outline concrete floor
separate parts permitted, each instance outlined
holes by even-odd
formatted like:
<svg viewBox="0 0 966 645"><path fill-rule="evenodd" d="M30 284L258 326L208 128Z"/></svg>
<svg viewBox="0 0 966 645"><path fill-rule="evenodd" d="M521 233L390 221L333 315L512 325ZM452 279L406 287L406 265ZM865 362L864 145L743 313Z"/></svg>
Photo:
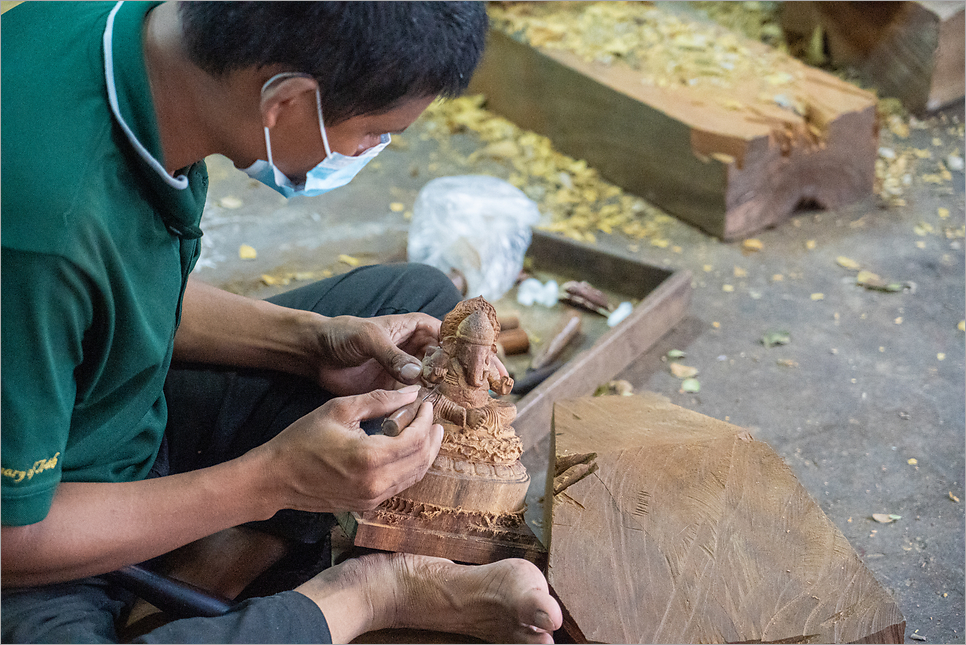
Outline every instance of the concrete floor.
<svg viewBox="0 0 966 645"><path fill-rule="evenodd" d="M739 243L724 244L677 220L666 227L667 249L641 243L634 252L620 236L597 236L599 244L659 267L693 272L694 288L690 316L622 375L638 389L659 392L680 406L748 428L781 455L882 584L893 594L907 620L907 642L964 643L964 473L966 397L964 332L956 327L966 316L964 240L943 233L964 226L964 175L958 170L951 181L936 186L916 177L904 195L906 206L884 208L874 196L838 211L802 213L781 226L758 234L762 250L747 255ZM340 253L368 263L405 258L407 219L389 205L397 202L410 211L418 190L433 177L483 171L506 177L497 169L448 162L422 119L347 187L325 196L287 201L247 179L222 158L212 158L209 204L203 223L205 247L196 276L239 293L261 297L298 284L267 286L260 275L306 279L348 269ZM961 104L900 141L884 129L880 145L936 150L936 157L963 152L963 136L950 127L964 119ZM916 284L914 290L891 294L855 286L853 273L835 263L842 255L889 279ZM659 358L671 348L686 350L686 364L699 369L700 393L686 394ZM789 331L790 344L767 348L759 342L766 330ZM470 134L460 134L451 143L464 156L481 146ZM257 249L255 260L238 259L241 243ZM902 516L890 525L874 522L874 512ZM940 218L938 208L949 208L949 218Z"/></svg>

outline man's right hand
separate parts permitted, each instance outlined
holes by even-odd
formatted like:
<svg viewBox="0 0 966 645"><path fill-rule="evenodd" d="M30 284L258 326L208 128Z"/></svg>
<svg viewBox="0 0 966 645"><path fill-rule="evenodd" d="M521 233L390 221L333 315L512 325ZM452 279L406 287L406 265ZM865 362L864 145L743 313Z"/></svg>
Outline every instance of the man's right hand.
<svg viewBox="0 0 966 645"><path fill-rule="evenodd" d="M410 487L423 477L439 451L443 435L442 427L432 422L432 405L425 401L413 422L397 437L378 435L368 436L361 428L360 421L385 416L416 399L419 387L411 386L400 390L376 390L366 394L336 398L295 422L273 439L252 452L268 458L270 482L271 494L278 496L279 507L317 512L360 511L373 509L386 499Z"/></svg>
<svg viewBox="0 0 966 645"><path fill-rule="evenodd" d="M443 428L432 423L432 404L424 403L415 419L398 437L366 436L360 425L361 419L381 417L416 399L418 386L395 391L376 390L368 394L334 399L288 427L273 440L229 462L194 471L134 482L61 482L45 519L27 526L3 526L0 565L3 587L50 584L108 572L126 565L147 560L224 529L251 521L268 519L283 508L317 511L368 510L420 480L435 458L442 440Z"/></svg>

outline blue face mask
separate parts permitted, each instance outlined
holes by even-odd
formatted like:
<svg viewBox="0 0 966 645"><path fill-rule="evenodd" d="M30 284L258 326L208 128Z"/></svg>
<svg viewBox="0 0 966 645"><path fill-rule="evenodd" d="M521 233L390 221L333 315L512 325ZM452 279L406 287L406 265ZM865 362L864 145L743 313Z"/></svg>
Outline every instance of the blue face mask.
<svg viewBox="0 0 966 645"><path fill-rule="evenodd" d="M380 143L355 156L347 156L330 150L322 115L320 94L317 87L316 94L320 131L327 156L316 166L308 172L304 182L296 184L273 164L269 127L264 128L268 160L259 160L243 170L246 174L289 198L299 195L310 196L320 195L345 185L367 164L391 142L390 134L381 135ZM294 75L288 72L271 77L262 88L262 93L272 83L281 77Z"/></svg>

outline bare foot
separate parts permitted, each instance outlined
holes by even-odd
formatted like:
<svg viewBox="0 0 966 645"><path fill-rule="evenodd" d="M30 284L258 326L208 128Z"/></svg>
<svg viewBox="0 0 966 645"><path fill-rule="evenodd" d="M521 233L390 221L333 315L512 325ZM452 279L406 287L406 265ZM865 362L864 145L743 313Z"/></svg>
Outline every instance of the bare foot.
<svg viewBox="0 0 966 645"><path fill-rule="evenodd" d="M404 627L470 635L492 642L529 643L552 643L552 632L563 623L560 608L549 594L545 578L533 564L524 560L510 559L479 566L459 565L445 559L405 554L374 554L351 560L325 571L296 590L313 599L320 607L328 622L333 642L348 642L363 632L392 627Z"/></svg>

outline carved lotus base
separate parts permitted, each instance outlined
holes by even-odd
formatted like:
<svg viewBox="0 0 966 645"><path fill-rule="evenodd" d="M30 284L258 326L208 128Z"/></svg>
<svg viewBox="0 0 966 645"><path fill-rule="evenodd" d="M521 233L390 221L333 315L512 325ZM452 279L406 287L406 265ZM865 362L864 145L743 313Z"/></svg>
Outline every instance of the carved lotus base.
<svg viewBox="0 0 966 645"><path fill-rule="evenodd" d="M440 454L421 481L396 496L401 499L466 512L500 515L522 514L525 509L525 500L530 480L525 468L518 460L510 464L498 464L467 461Z"/></svg>
<svg viewBox="0 0 966 645"><path fill-rule="evenodd" d="M527 525L522 514L470 512L392 497L370 512L338 514L339 522L356 547L393 552L403 552L440 557L464 563L484 564L507 558L521 558L529 560L543 570L546 566L546 550Z"/></svg>

